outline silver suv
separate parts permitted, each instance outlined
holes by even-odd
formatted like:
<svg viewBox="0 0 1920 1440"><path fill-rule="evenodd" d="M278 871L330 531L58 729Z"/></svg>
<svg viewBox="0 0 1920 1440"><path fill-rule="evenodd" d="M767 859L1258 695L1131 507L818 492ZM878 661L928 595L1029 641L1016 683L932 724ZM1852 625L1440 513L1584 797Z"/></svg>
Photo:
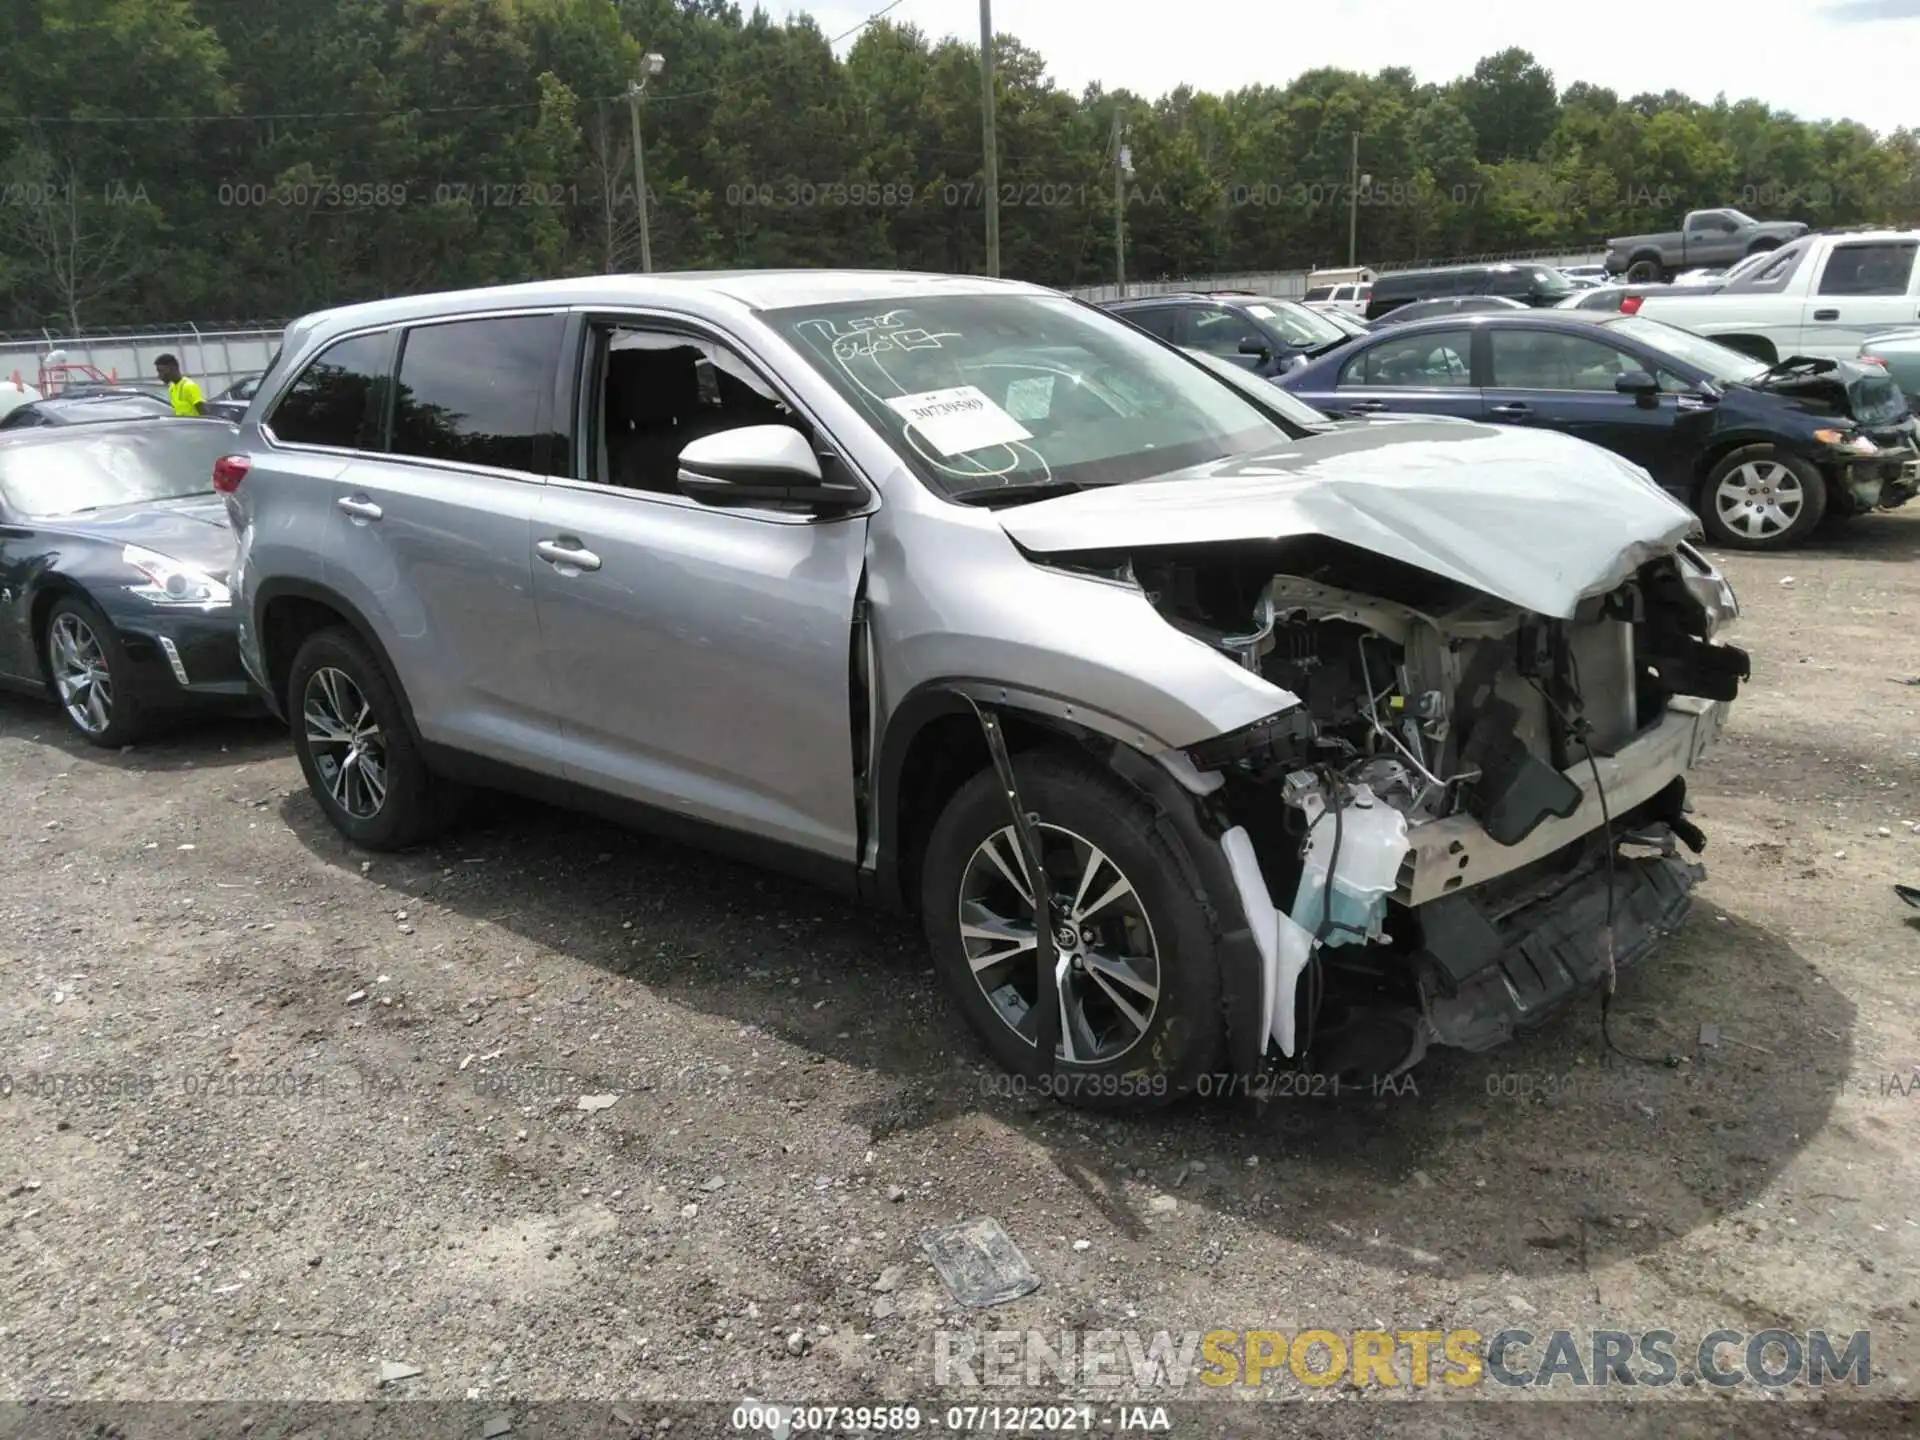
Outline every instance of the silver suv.
<svg viewBox="0 0 1920 1440"><path fill-rule="evenodd" d="M509 786L607 808L920 915L940 974L997 1061L1058 1095L1117 1109L1254 1084L1277 1063L1350 1078L1394 1076L1435 1044L1485 1049L1612 977L1681 921L1697 877L1684 777L1714 735L1748 665L1716 632L1736 612L1729 589L1685 540L1694 520L1629 463L1576 439L1450 420L1378 418L1339 426L1234 367L1190 355L1094 308L1025 284L901 274L781 272L595 278L378 302L295 323L217 474L239 535L234 585L245 666L286 718L316 802L345 837L372 850L413 845L450 821L466 786Z"/></svg>

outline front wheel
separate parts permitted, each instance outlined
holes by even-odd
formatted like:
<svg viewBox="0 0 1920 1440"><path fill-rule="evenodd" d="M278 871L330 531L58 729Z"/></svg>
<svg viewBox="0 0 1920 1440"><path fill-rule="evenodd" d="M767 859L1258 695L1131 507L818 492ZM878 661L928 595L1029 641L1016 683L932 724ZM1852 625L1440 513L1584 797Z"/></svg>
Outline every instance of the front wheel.
<svg viewBox="0 0 1920 1440"><path fill-rule="evenodd" d="M76 594L58 598L48 612L43 640L49 684L68 724L86 741L102 748L118 748L134 742L146 730L145 719L132 692L132 665L115 629L95 605Z"/></svg>
<svg viewBox="0 0 1920 1440"><path fill-rule="evenodd" d="M1773 445L1754 445L1735 450L1715 464L1702 488L1698 509L1707 531L1716 542L1732 548L1752 550L1779 550L1798 544L1820 524L1827 511L1827 489L1824 477L1814 465Z"/></svg>
<svg viewBox="0 0 1920 1440"><path fill-rule="evenodd" d="M1067 756L1035 751L1014 760L1021 800L1039 818L1044 904L1039 908L1003 792L992 770L976 776L953 797L930 836L921 879L922 915L935 964L955 1000L996 1061L1026 1083L1028 1093L1051 1095L1088 1108L1133 1112L1155 1108L1194 1091L1221 1051L1220 986L1212 926L1143 799L1119 781ZM1040 974L1036 908L1053 933L1057 959L1054 976ZM1058 1040L1052 1058L1040 1053L1040 1016L1048 1004L1056 1008Z"/></svg>
<svg viewBox="0 0 1920 1440"><path fill-rule="evenodd" d="M430 772L412 738L400 702L382 668L358 637L346 629L330 629L310 636L295 655L289 675L287 703L296 754L314 798L335 828L354 844L373 850L399 850L432 837L452 818L456 792Z"/></svg>

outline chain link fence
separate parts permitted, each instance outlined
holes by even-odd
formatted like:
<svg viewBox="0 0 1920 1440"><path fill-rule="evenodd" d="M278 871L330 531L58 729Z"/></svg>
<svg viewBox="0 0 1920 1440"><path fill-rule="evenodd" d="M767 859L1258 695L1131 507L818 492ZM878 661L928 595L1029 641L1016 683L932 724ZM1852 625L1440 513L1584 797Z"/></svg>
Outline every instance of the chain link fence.
<svg viewBox="0 0 1920 1440"><path fill-rule="evenodd" d="M155 384L154 361L160 354L176 355L185 373L198 381L206 395L213 398L242 377L262 373L280 344L285 323L258 322L230 327L187 325L146 327L115 332L0 332L0 384L53 391L94 380Z"/></svg>

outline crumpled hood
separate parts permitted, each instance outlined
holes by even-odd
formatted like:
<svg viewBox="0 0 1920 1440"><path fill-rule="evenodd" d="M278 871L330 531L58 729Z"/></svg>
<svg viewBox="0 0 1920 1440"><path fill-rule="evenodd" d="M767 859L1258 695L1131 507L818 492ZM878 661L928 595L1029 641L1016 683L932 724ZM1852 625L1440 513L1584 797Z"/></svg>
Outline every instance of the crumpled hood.
<svg viewBox="0 0 1920 1440"><path fill-rule="evenodd" d="M1670 551L1698 524L1691 513L1657 487L1642 469L1596 446L1561 434L1434 419L1374 421L1298 440L1264 453L1193 467L1154 480L1104 487L998 511L995 516L1014 541L1031 553L1048 554L1323 536L1403 562L1544 616L1570 618L1582 597L1615 588L1647 560Z"/></svg>
<svg viewBox="0 0 1920 1440"><path fill-rule="evenodd" d="M1906 399L1885 370L1831 357L1790 356L1747 383L1747 387L1807 402L1811 408L1854 418L1865 426L1896 425L1907 417Z"/></svg>

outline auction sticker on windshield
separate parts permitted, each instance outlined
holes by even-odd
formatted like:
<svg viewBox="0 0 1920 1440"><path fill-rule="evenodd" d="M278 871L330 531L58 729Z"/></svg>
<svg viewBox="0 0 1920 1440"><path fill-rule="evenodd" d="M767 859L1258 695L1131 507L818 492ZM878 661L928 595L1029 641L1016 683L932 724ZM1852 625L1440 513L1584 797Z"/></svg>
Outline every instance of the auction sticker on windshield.
<svg viewBox="0 0 1920 1440"><path fill-rule="evenodd" d="M968 385L943 389L887 399L886 403L944 457L1033 438L1019 422L976 387Z"/></svg>

